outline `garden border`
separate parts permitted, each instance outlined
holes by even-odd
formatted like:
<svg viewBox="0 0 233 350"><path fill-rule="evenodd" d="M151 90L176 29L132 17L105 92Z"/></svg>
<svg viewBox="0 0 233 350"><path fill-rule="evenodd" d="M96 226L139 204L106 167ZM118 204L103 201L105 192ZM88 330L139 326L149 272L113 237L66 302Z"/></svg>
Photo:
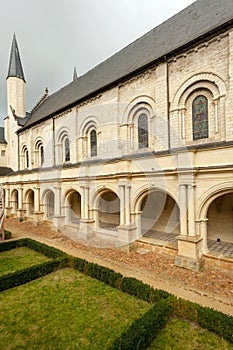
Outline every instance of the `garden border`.
<svg viewBox="0 0 233 350"><path fill-rule="evenodd" d="M129 328L115 340L109 348L109 350L123 349L125 350L134 348L137 349L146 349L154 339L159 331L165 326L170 317L175 316L185 318L210 331L212 331L226 340L233 343L233 317L225 314L213 309L182 299L162 290L156 289L132 277L125 277L111 269L92 263L80 258L69 255L55 248L28 238L0 243L0 252L24 246L34 250L53 259L45 263L34 266L0 277L0 291L25 283L62 268L67 267L73 268L96 279L110 286L148 302L154 304L149 311L145 313L142 317L133 322Z"/></svg>

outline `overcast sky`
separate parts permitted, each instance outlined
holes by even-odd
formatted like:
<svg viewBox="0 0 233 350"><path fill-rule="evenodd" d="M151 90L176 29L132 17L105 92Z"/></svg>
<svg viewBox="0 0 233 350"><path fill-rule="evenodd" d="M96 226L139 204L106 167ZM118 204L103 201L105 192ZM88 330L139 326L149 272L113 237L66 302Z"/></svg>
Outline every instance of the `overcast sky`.
<svg viewBox="0 0 233 350"><path fill-rule="evenodd" d="M8 69L10 51L13 34L15 31L18 43L26 81L26 99L27 111L30 111L44 93L45 87L49 88L49 95L72 81L74 65L76 66L78 75L82 75L86 72L148 31L195 1L191 0L71 0L0 0L0 23L1 27L0 34L0 126L7 112L6 89L6 77Z"/></svg>

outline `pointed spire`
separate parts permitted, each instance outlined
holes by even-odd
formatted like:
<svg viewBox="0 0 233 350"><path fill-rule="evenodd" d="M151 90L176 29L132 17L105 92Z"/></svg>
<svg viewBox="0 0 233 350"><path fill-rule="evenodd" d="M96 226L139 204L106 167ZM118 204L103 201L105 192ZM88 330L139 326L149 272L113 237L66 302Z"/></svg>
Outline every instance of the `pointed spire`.
<svg viewBox="0 0 233 350"><path fill-rule="evenodd" d="M21 62L20 57L18 46L15 33L14 32L13 39L11 49L9 66L7 78L10 77L17 77L25 81L23 70Z"/></svg>
<svg viewBox="0 0 233 350"><path fill-rule="evenodd" d="M74 65L73 79L73 81L77 79L78 77L76 68Z"/></svg>

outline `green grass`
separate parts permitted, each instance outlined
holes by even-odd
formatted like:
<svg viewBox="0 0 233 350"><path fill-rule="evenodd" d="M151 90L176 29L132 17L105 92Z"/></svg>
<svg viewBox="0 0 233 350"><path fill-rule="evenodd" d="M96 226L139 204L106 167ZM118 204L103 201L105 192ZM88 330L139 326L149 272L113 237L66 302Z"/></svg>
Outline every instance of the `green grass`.
<svg viewBox="0 0 233 350"><path fill-rule="evenodd" d="M107 349L114 338L118 336L137 318L146 312L152 305L112 288L73 269L64 269L24 285L0 293L0 349L41 349L60 349L77 349L82 350Z"/></svg>
<svg viewBox="0 0 233 350"><path fill-rule="evenodd" d="M18 270L22 269L38 264L48 261L50 259L44 255L28 248L26 247L20 247L22 248L17 248L3 252L0 253L0 276L17 271Z"/></svg>
<svg viewBox="0 0 233 350"><path fill-rule="evenodd" d="M233 350L233 345L227 342L216 335L193 324L187 321L177 318L173 318L159 334L153 343L148 350L208 350Z"/></svg>

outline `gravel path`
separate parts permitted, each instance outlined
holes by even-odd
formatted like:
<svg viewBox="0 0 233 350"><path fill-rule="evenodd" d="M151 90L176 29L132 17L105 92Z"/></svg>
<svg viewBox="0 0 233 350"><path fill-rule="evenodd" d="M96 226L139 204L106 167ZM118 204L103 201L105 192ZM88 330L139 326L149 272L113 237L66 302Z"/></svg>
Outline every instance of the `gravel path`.
<svg viewBox="0 0 233 350"><path fill-rule="evenodd" d="M170 256L153 252L148 252L144 254L137 252L126 253L122 251L115 249L104 248L100 249L84 245L73 241L59 232L54 231L49 224L44 224L36 227L33 223L29 221L19 222L12 218L5 220L5 228L12 232L13 238L28 237L58 248L70 254L113 269L121 273L126 276L131 276L151 285L156 288L165 290L177 296L218 310L233 316L233 271L228 271L215 268L209 267L200 272L194 272L184 269L179 268L173 265L174 258Z"/></svg>

